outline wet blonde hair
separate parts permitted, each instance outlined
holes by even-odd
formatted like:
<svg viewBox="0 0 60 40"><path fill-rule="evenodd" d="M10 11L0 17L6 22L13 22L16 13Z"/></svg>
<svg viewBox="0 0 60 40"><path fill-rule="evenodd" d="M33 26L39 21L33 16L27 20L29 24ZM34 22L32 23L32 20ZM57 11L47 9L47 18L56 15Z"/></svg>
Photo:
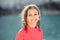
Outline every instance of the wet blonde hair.
<svg viewBox="0 0 60 40"><path fill-rule="evenodd" d="M32 8L37 10L38 11L38 15L41 15L40 12L39 8L34 4L29 4L31 5L26 5L22 11L21 14L22 22L22 26L26 28L25 29L26 31L27 29L26 25L27 27L27 14L29 13L27 13L29 9L33 9ZM40 21L38 21L37 24L38 28L40 28Z"/></svg>

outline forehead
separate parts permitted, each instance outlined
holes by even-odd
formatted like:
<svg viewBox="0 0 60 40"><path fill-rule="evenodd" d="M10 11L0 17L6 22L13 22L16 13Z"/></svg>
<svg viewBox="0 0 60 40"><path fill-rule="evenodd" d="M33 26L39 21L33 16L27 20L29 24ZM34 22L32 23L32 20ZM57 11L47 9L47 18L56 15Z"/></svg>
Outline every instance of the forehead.
<svg viewBox="0 0 60 40"><path fill-rule="evenodd" d="M33 8L32 8L28 10L28 14L37 13L38 13L37 9Z"/></svg>

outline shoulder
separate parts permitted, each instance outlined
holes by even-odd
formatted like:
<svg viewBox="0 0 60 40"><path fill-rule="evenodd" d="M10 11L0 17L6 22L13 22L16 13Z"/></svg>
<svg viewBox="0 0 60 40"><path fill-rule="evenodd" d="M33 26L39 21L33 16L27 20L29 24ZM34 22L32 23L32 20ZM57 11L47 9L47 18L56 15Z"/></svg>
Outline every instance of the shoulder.
<svg viewBox="0 0 60 40"><path fill-rule="evenodd" d="M40 32L43 36L43 31L40 27Z"/></svg>
<svg viewBox="0 0 60 40"><path fill-rule="evenodd" d="M16 35L16 38L14 39L18 40L22 40L23 38L24 33L24 29L22 28L21 28Z"/></svg>
<svg viewBox="0 0 60 40"><path fill-rule="evenodd" d="M23 29L25 28L21 28L18 32L18 34L23 34L25 30Z"/></svg>
<svg viewBox="0 0 60 40"><path fill-rule="evenodd" d="M21 28L16 35L16 38L23 37L24 33L24 28Z"/></svg>
<svg viewBox="0 0 60 40"><path fill-rule="evenodd" d="M40 30L41 31L42 31L41 27Z"/></svg>
<svg viewBox="0 0 60 40"><path fill-rule="evenodd" d="M40 27L39 29L40 33L43 33L43 31Z"/></svg>

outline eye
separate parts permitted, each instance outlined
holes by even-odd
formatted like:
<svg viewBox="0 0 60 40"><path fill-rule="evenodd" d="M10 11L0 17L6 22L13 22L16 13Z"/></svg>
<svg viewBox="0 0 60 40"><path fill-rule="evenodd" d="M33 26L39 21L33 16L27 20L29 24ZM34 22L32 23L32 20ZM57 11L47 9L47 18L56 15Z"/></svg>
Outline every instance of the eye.
<svg viewBox="0 0 60 40"><path fill-rule="evenodd" d="M31 14L28 15L31 16Z"/></svg>
<svg viewBox="0 0 60 40"><path fill-rule="evenodd" d="M37 15L39 14L35 14L33 15Z"/></svg>

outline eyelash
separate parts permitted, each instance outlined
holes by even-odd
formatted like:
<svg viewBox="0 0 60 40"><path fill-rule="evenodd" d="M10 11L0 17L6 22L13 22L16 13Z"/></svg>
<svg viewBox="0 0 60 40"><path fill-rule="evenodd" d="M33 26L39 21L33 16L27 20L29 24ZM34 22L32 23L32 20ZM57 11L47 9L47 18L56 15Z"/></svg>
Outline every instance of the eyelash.
<svg viewBox="0 0 60 40"><path fill-rule="evenodd" d="M35 15L37 15L36 13Z"/></svg>
<svg viewBox="0 0 60 40"><path fill-rule="evenodd" d="M31 14L28 16L33 16ZM36 16L38 14L33 14Z"/></svg>
<svg viewBox="0 0 60 40"><path fill-rule="evenodd" d="M31 16L31 15L32 14L28 15Z"/></svg>

